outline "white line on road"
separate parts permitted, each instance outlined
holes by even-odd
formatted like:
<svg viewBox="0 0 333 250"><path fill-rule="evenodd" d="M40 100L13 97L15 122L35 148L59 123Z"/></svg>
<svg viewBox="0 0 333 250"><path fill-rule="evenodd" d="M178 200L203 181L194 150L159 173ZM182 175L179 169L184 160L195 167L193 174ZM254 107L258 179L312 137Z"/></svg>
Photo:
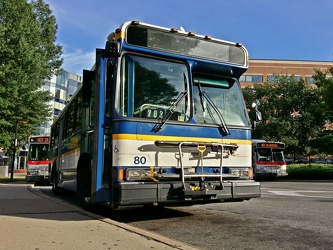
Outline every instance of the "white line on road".
<svg viewBox="0 0 333 250"><path fill-rule="evenodd" d="M266 190L270 193L277 195L285 196L302 197L320 198L329 198L327 199L333 198L333 196L319 196L309 195L307 194L316 193L332 193L333 195L333 191L317 191L305 190L287 191L288 190L283 191L271 190ZM302 194L303 193L305 194Z"/></svg>

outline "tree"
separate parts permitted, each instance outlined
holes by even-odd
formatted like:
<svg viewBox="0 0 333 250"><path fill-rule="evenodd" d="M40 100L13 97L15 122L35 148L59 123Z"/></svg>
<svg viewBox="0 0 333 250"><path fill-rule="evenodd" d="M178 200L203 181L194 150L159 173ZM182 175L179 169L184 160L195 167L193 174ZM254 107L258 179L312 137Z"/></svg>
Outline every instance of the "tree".
<svg viewBox="0 0 333 250"><path fill-rule="evenodd" d="M333 90L333 67L331 67L327 70L323 70L315 69L315 73L313 76L315 83L319 90L321 94L322 98L321 100L323 104L323 109L325 113L326 123L324 129L319 133L317 137L311 140L311 147L318 152L329 154L333 154L333 124L332 126L333 118L333 100L332 96Z"/></svg>
<svg viewBox="0 0 333 250"><path fill-rule="evenodd" d="M62 49L60 45L55 44L57 28L56 20L49 8L49 5L40 0L28 2L25 0L0 0L0 108L0 145L4 145L7 150L12 143L17 121L23 118L28 118L30 123L19 126L18 137L20 141L26 141L28 135L36 133L36 125L45 123L49 116L50 108L47 103L51 98L50 93L40 90L44 80L49 78L60 70L62 59L61 60Z"/></svg>
<svg viewBox="0 0 333 250"><path fill-rule="evenodd" d="M315 81L315 85L318 87L321 94L323 103L324 103L325 115L329 121L333 121L333 100L332 96L333 90L333 67L330 67L326 70L315 69L315 73L313 77Z"/></svg>
<svg viewBox="0 0 333 250"><path fill-rule="evenodd" d="M297 80L292 76L274 75L274 82L260 84L256 84L252 87L246 87L243 92L246 103L249 105L253 102L259 103L259 108L262 113L263 120L255 129L253 135L254 138L286 142L286 153L296 155L305 155L308 149L310 139L316 137L325 122L322 104L320 101L320 92L317 88L312 87L305 83L303 79Z"/></svg>

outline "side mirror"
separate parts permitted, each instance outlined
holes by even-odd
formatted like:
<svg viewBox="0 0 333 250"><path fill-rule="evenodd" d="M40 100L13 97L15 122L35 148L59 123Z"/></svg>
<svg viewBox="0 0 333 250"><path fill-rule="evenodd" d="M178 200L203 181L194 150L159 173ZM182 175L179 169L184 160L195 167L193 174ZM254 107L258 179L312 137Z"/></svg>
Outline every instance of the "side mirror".
<svg viewBox="0 0 333 250"><path fill-rule="evenodd" d="M120 55L118 47L118 43L115 41L107 41L105 47L105 52L107 57L119 57Z"/></svg>
<svg viewBox="0 0 333 250"><path fill-rule="evenodd" d="M255 115L254 120L255 121L257 122L262 121L262 115L260 111L258 110L257 105L256 103L252 103L252 108L253 108L255 112L254 115Z"/></svg>
<svg viewBox="0 0 333 250"><path fill-rule="evenodd" d="M115 39L115 33L113 32L107 37L107 41L105 47L105 52L107 57L111 57L116 58L114 57L119 57L120 55L119 47L117 41Z"/></svg>
<svg viewBox="0 0 333 250"><path fill-rule="evenodd" d="M258 110L257 105L256 103L252 103L252 107L253 111L250 113L252 113L251 117L252 121L252 128L255 129L257 123L261 122L262 120L262 115L260 111Z"/></svg>

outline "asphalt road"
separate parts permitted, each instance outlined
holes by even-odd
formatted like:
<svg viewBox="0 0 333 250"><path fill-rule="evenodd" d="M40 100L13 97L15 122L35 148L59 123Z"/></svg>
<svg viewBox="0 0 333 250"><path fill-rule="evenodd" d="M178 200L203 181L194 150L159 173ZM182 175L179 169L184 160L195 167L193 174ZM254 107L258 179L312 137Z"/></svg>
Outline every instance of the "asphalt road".
<svg viewBox="0 0 333 250"><path fill-rule="evenodd" d="M159 234L191 245L200 249L276 249L333 249L333 182L301 182L275 181L273 182L262 182L262 197L243 202L200 205L185 207L168 207L161 209L141 209L116 211L104 208L94 211L101 215L120 222L127 223L132 226ZM69 200L73 198L70 194L65 196L61 199ZM46 193L52 194L47 188L43 187Z"/></svg>

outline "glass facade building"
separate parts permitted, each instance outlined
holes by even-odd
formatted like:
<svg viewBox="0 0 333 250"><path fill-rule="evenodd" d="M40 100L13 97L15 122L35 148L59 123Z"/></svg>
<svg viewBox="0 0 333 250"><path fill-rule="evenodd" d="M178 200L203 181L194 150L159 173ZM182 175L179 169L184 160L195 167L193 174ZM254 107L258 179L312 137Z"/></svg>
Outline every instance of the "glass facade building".
<svg viewBox="0 0 333 250"><path fill-rule="evenodd" d="M37 134L50 134L50 128L54 120L60 113L62 111L66 104L82 82L82 76L77 75L63 70L60 75L54 76L49 80L45 80L43 87L42 85L42 90L51 92L50 93L53 97L49 104L51 108L52 112L48 120L44 124L39 124Z"/></svg>

